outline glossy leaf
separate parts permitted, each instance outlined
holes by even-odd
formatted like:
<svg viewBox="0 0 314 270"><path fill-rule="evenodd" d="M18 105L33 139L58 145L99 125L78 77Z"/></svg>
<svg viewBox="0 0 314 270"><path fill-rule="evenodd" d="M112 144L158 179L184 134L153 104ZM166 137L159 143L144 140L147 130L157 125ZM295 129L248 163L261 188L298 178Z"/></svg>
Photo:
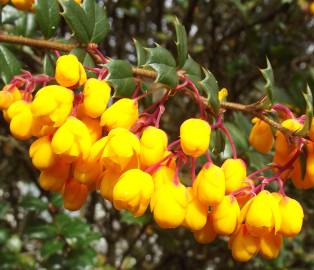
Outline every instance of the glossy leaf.
<svg viewBox="0 0 314 270"><path fill-rule="evenodd" d="M171 87L175 87L178 83L179 80L176 71L176 62L174 58L170 52L166 49L161 47L157 47L155 48L151 48L147 49L148 53L148 59L145 65L147 65L151 67L156 71L158 75L157 74L156 82L159 82L167 85Z"/></svg>
<svg viewBox="0 0 314 270"><path fill-rule="evenodd" d="M142 66L146 63L147 59L147 53L142 45L138 40L135 39L133 40L135 45L137 57L137 66Z"/></svg>
<svg viewBox="0 0 314 270"><path fill-rule="evenodd" d="M0 44L0 72L1 78L4 82L5 83L9 83L13 76L19 74L21 71L21 64L11 51L4 46Z"/></svg>
<svg viewBox="0 0 314 270"><path fill-rule="evenodd" d="M176 32L176 44L177 48L178 60L177 58L178 67L182 67L185 63L187 59L188 55L188 47L187 34L185 28L180 22L177 17L176 19L175 17L174 24Z"/></svg>
<svg viewBox="0 0 314 270"><path fill-rule="evenodd" d="M126 61L122 60L112 60L106 65L107 69L108 67L109 73L106 79L110 82L115 90L115 95L118 96L126 97L130 97L136 86L135 82L133 78L132 66Z"/></svg>
<svg viewBox="0 0 314 270"><path fill-rule="evenodd" d="M37 0L37 3L35 8L36 10L35 15L38 25L46 38L51 38L56 32L58 28L58 26L60 22L60 15L59 6L57 0Z"/></svg>
<svg viewBox="0 0 314 270"><path fill-rule="evenodd" d="M56 58L53 54L48 52L48 53L45 54L43 61L43 73L49 76L53 77L55 74L55 64Z"/></svg>

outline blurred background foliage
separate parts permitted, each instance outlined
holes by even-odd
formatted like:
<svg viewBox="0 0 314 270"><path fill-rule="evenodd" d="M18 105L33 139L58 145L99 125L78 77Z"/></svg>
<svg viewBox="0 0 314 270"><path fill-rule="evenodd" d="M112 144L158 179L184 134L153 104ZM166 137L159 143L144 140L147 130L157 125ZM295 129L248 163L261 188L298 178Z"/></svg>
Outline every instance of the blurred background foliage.
<svg viewBox="0 0 314 270"><path fill-rule="evenodd" d="M37 184L38 173L32 168L27 151L28 143L20 143L10 136L7 126L1 117L0 139L0 269L216 269L308 269L314 269L314 200L313 191L297 191L288 183L287 193L301 201L305 209L305 224L301 235L292 240L287 240L278 259L269 262L259 258L244 264L234 262L227 248L226 239L218 239L210 245L200 245L195 242L190 232L184 229L163 231L155 225L149 215L135 219L129 213L116 211L96 193L91 195L85 207L79 212L71 213L63 209L60 196L42 191ZM275 101L287 103L298 113L304 112L304 103L301 92L307 82L314 88L314 17L308 10L309 1L301 0L149 0L109 0L100 2L106 6L111 28L109 34L100 46L106 56L124 59L136 64L136 56L132 38L136 38L145 46L153 46L156 42L174 52L175 48L172 20L175 15L182 21L188 32L190 53L195 60L212 71L221 86L229 89L228 101L247 103L255 101L262 95L263 80L258 67L266 67L266 56L271 60L276 80ZM251 171L262 167L271 161L271 155L261 155L252 150L247 140L251 125L249 118L239 113L227 113L227 125L235 140L239 156L247 162ZM41 37L33 14L20 12L11 7L5 7L2 12L2 30L8 33L30 37ZM184 119L196 114L197 109L192 101L179 95L171 99L167 106L167 111L162 120L162 125L174 139L178 134L178 126ZM23 68L38 73L47 70L44 51L21 46L1 45L1 50L9 49L21 61ZM63 20L57 32L57 39L70 40L69 30ZM228 144L225 151L216 158L217 163L231 154ZM217 141L213 140L212 150L217 151Z"/></svg>

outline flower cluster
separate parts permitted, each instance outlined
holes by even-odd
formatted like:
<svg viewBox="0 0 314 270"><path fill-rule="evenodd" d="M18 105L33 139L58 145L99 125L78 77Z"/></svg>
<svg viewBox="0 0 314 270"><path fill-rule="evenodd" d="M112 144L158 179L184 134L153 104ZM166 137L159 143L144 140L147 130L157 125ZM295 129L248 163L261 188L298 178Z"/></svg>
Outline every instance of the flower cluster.
<svg viewBox="0 0 314 270"><path fill-rule="evenodd" d="M21 82L17 77L0 92L0 106L5 119L9 122L12 135L21 140L35 138L29 149L29 154L35 167L40 171L39 184L44 190L61 193L64 200L64 208L71 210L79 210L87 199L89 192L97 190L118 209L128 210L137 217L150 210L156 223L162 228L168 229L182 226L192 231L196 241L203 244L212 242L218 235L229 237L229 246L235 259L245 262L258 253L267 258L274 258L278 255L284 235L291 238L300 232L303 220L303 209L297 201L286 196L282 190L278 193L271 193L264 189L265 185L273 180L280 182L291 175L298 175L295 171L299 169L294 155L300 149L299 145L290 145L287 139L279 130L276 135L274 163L278 165L272 168L276 176L274 179L263 179L262 184L256 184L255 177L258 173L247 175L247 169L244 161L236 157L226 159L220 166L213 164L209 151L211 132L218 127L230 138L230 134L219 119L216 124L211 125L203 118L189 118L180 125L180 138L170 144L166 132L159 128L159 121L164 109L162 102L156 104L154 113L149 113L148 109L141 111L141 97L115 99L112 95L112 89L101 73L98 79L87 77L84 67L73 54L58 57L54 79L42 77L32 80L36 83L54 83L40 88L34 95L35 87L21 90ZM259 151L266 154L273 146L273 134L269 125L261 120L255 119L249 142ZM303 126L298 119L288 119L281 124L292 131L299 130ZM191 181L183 181L180 172L183 165L191 165ZM314 157L313 143L308 143L308 159ZM312 179L312 165L309 161L306 179ZM219 94L220 99L226 98L227 93L225 88ZM200 157L208 159L206 163L202 165ZM200 165L200 169L196 175L196 165Z"/></svg>
<svg viewBox="0 0 314 270"><path fill-rule="evenodd" d="M27 11L33 11L34 9L33 4L34 6L35 0L0 0L0 5L5 5L9 4L10 1L14 7L20 10ZM73 0L77 3L79 4L83 1L79 0Z"/></svg>

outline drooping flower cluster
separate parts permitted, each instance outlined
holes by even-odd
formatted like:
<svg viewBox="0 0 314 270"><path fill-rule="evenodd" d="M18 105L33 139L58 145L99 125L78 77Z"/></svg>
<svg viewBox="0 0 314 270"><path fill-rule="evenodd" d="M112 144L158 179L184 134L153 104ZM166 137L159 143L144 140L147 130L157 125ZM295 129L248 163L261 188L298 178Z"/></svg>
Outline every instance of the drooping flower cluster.
<svg viewBox="0 0 314 270"><path fill-rule="evenodd" d="M35 138L29 149L29 154L35 167L40 170L39 184L44 190L61 193L64 200L64 207L70 210L79 210L87 199L89 192L96 190L117 209L130 211L136 218L150 210L156 223L161 227L167 229L182 226L192 231L195 238L199 243L210 243L219 235L230 237L229 244L233 257L240 261L246 261L259 253L268 259L278 256L283 236L292 237L300 232L303 220L303 211L298 202L280 193L270 193L263 188L265 183L255 186L255 181L248 176L245 162L237 157L226 159L220 167L212 162L208 151L212 129L220 127L227 132L220 122L215 128L202 118L189 118L180 125L180 139L169 144L167 133L158 127L162 110L160 105L152 114L139 111L140 98L122 98L117 100L113 98L111 86L103 79L87 78L85 69L74 55L66 55L58 58L56 64L55 83L41 88L34 94L29 89L19 90L16 82L4 87L0 94L0 107L6 120L10 123L10 130L13 136L22 140ZM272 149L273 137L271 128L260 120L256 120L249 139L250 143L258 150L265 153ZM282 157L287 161L294 151L285 149L290 145L282 133L277 132L275 144L275 163L279 165L273 169L278 178L282 178L281 173L287 173L284 163L280 163ZM191 164L191 186L184 184L180 179L180 168L187 163ZM290 119L281 124L294 132L302 126L297 120ZM201 156L205 156L208 160L195 176L195 165ZM308 164L307 175L312 174L312 165ZM224 98L227 94L225 89L220 94L220 98ZM309 149L314 153L312 144L306 144Z"/></svg>

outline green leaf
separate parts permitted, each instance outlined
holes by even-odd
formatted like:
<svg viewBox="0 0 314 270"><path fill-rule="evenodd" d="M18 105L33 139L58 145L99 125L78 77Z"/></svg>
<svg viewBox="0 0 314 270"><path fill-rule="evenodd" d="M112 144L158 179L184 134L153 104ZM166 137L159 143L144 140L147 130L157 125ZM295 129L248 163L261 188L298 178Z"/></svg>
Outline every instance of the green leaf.
<svg viewBox="0 0 314 270"><path fill-rule="evenodd" d="M302 130L301 130L297 133L300 134L302 136L306 136L308 133L311 127L313 115L313 99L311 90L309 86L307 84L307 88L305 93L303 93L304 98L306 102L306 116Z"/></svg>
<svg viewBox="0 0 314 270"><path fill-rule="evenodd" d="M219 108L220 104L218 97L219 87L218 88L218 83L216 79L212 73L208 70L204 68L203 67L203 71L205 75L205 77L200 83L203 89L207 95L208 99L208 104L211 106L215 113L218 113Z"/></svg>
<svg viewBox="0 0 314 270"><path fill-rule="evenodd" d="M93 18L89 18L86 14L82 7L75 2L74 0L59 0L60 3L63 9L63 13L62 14L64 17L67 23L73 32L75 37L81 42L84 43L89 43L92 37L92 33L93 29L91 28L91 24L88 22Z"/></svg>
<svg viewBox="0 0 314 270"><path fill-rule="evenodd" d="M78 59L84 66L91 67L95 67L95 63L94 60L90 54L83 49L79 48L75 48L69 53L76 55ZM87 72L88 77L96 77L95 73L92 72L87 70L86 72Z"/></svg>
<svg viewBox="0 0 314 270"><path fill-rule="evenodd" d="M121 214L121 221L127 224L134 225L143 225L148 224L151 220L151 216L150 214L146 214L140 217L134 217L132 213L128 211L123 211Z"/></svg>
<svg viewBox="0 0 314 270"><path fill-rule="evenodd" d="M55 58L54 54L48 52L48 53L45 54L43 61L43 73L49 76L53 77L55 74L55 66L56 56Z"/></svg>
<svg viewBox="0 0 314 270"><path fill-rule="evenodd" d="M135 39L133 40L135 45L137 57L137 66L142 66L146 63L147 59L147 53L144 48L141 44L140 42Z"/></svg>
<svg viewBox="0 0 314 270"><path fill-rule="evenodd" d="M5 46L1 45L0 46L0 74L1 78L7 85L13 77L13 76L19 74L21 71L21 64L18 60Z"/></svg>
<svg viewBox="0 0 314 270"><path fill-rule="evenodd" d="M75 37L81 42L86 43L92 42L97 43L101 42L105 37L109 30L109 24L105 8L100 6L96 1L92 0L85 0L82 7L76 3L72 0L59 0L64 10L62 14L73 32Z"/></svg>
<svg viewBox="0 0 314 270"><path fill-rule="evenodd" d="M226 140L225 142L225 137L220 129L217 129L211 133L210 147L211 151L212 152L216 155L217 155L223 152L225 148Z"/></svg>
<svg viewBox="0 0 314 270"><path fill-rule="evenodd" d="M44 224L42 225L37 225L30 227L29 226L26 230L26 232L31 239L48 239L55 238L57 234L57 230L55 226L52 224Z"/></svg>
<svg viewBox="0 0 314 270"><path fill-rule="evenodd" d="M274 87L275 89L274 80L274 76L272 67L270 62L268 58L266 58L267 62L267 67L264 69L260 69L261 72L263 76L266 81L266 83L264 87L265 88L268 99L264 105L265 108L269 107L273 103Z"/></svg>
<svg viewBox="0 0 314 270"><path fill-rule="evenodd" d="M178 83L179 80L176 71L176 62L174 58L170 52L166 49L161 47L157 47L155 48L151 48L147 49L148 53L148 59L145 65L147 65L153 68L158 74L155 82L159 82L167 85L171 87L175 87Z"/></svg>
<svg viewBox="0 0 314 270"><path fill-rule="evenodd" d="M41 254L44 258L48 258L53 255L57 253L63 249L64 245L64 243L60 240L55 239L50 241L45 242L41 248Z"/></svg>
<svg viewBox="0 0 314 270"><path fill-rule="evenodd" d="M122 60L112 60L105 66L108 68L109 72L107 77L106 80L110 82L115 90L115 95L118 96L126 97L130 97L136 86L135 82L133 78L132 66L126 61Z"/></svg>
<svg viewBox="0 0 314 270"><path fill-rule="evenodd" d="M175 18L174 22L176 33L176 42L178 57L178 67L182 67L185 63L187 59L188 55L188 45L187 34L185 28L180 22L178 19L179 18Z"/></svg>
<svg viewBox="0 0 314 270"><path fill-rule="evenodd" d="M44 201L40 198L35 197L31 196L25 196L20 203L21 206L25 208L30 210L41 211L46 210L48 207L48 203Z"/></svg>
<svg viewBox="0 0 314 270"><path fill-rule="evenodd" d="M203 75L201 66L189 55L187 60L182 68L182 70L184 70L187 77L195 84L198 89L202 89L200 82L202 79L202 75Z"/></svg>
<svg viewBox="0 0 314 270"><path fill-rule="evenodd" d="M35 14L36 20L41 30L46 38L51 38L56 32L58 28L58 26L60 22L60 17L59 6L57 0L38 0L36 6L36 10Z"/></svg>

